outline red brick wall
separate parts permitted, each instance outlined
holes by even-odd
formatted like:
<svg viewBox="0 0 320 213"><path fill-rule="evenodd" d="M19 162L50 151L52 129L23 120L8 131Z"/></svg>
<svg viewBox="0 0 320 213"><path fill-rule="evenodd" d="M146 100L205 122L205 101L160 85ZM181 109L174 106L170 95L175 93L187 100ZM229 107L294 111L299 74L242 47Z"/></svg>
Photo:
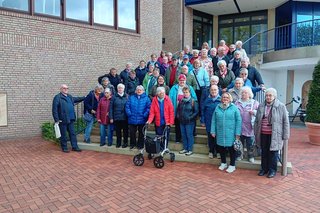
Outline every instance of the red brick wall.
<svg viewBox="0 0 320 213"><path fill-rule="evenodd" d="M162 47L161 41L162 35L162 0L140 0L140 34L131 33L104 28L40 17L33 16L0 10L0 92L6 92L8 101L8 127L0 127L0 139L39 135L41 123L52 120L51 107L53 96L59 91L59 87L63 82L69 85L70 93L76 96L84 96L96 85L98 76L104 74L112 67L116 67L119 72L125 67L125 63L129 61L136 67L141 59L148 60L151 53L159 53Z"/></svg>

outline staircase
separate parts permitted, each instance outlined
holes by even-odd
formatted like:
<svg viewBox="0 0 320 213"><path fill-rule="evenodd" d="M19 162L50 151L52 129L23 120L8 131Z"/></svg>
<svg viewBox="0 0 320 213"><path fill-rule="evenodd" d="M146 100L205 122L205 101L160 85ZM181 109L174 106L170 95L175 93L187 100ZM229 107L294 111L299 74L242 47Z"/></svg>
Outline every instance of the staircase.
<svg viewBox="0 0 320 213"><path fill-rule="evenodd" d="M169 150L175 153L175 160L178 161L213 164L217 167L221 163L220 159L215 158L211 159L208 156L207 137L205 127L203 127L198 124L196 127L197 136L195 136L195 143L193 149L194 154L190 156L186 156L183 154L179 154L179 151L182 150L182 143L175 143L175 131L173 126L170 130ZM93 151L106 152L116 154L121 154L135 156L133 155L139 154L139 150L136 149L130 150L129 147L125 148L115 148L116 140L116 135L113 136L113 145L110 147L106 146L100 147L100 137L98 124L96 124L92 131L91 140L91 144L83 143L83 134L79 134L77 137L79 142L78 143L79 147L84 150L89 150ZM238 168L254 170L260 170L260 157L255 157L255 162L251 163L244 159L236 162L236 167ZM155 135L154 130L154 126L151 124L148 130L147 135L152 137ZM165 163L170 164L170 157L167 153L164 157ZM292 167L290 161L287 166L288 173L292 173ZM147 154L145 152L145 163L149 163L148 162ZM279 162L278 167L278 171L281 171L281 165ZM227 159L227 163L229 163L229 159Z"/></svg>

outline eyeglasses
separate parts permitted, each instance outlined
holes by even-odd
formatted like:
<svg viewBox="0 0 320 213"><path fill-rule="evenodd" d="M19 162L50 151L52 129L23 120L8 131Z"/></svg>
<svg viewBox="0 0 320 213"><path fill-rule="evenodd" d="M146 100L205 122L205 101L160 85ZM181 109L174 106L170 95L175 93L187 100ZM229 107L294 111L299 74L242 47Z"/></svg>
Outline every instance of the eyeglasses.
<svg viewBox="0 0 320 213"><path fill-rule="evenodd" d="M62 87L62 89L70 89L67 87Z"/></svg>
<svg viewBox="0 0 320 213"><path fill-rule="evenodd" d="M229 97L225 96L221 97L224 98L228 98L229 100Z"/></svg>

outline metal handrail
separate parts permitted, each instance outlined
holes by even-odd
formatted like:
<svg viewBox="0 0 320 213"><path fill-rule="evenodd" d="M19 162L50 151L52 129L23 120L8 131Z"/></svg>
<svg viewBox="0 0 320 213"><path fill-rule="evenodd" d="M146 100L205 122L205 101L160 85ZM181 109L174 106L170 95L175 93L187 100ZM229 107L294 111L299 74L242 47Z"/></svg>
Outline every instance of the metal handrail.
<svg viewBox="0 0 320 213"><path fill-rule="evenodd" d="M319 45L320 43L320 35L317 35L320 28L320 19L315 19L287 24L270 29L259 32L255 34L245 41L243 42L243 46L250 46L245 48L247 53L251 55L271 51L290 48Z"/></svg>

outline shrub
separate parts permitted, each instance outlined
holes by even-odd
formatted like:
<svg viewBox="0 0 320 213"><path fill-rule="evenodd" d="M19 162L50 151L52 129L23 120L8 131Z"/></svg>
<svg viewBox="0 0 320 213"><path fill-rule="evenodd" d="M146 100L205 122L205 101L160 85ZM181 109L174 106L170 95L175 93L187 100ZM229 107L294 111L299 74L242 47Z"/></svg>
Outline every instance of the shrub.
<svg viewBox="0 0 320 213"><path fill-rule="evenodd" d="M320 60L317 65L315 67L313 73L313 78L310 89L309 94L308 105L307 103L306 110L307 114L306 119L307 122L316 123L320 123Z"/></svg>

